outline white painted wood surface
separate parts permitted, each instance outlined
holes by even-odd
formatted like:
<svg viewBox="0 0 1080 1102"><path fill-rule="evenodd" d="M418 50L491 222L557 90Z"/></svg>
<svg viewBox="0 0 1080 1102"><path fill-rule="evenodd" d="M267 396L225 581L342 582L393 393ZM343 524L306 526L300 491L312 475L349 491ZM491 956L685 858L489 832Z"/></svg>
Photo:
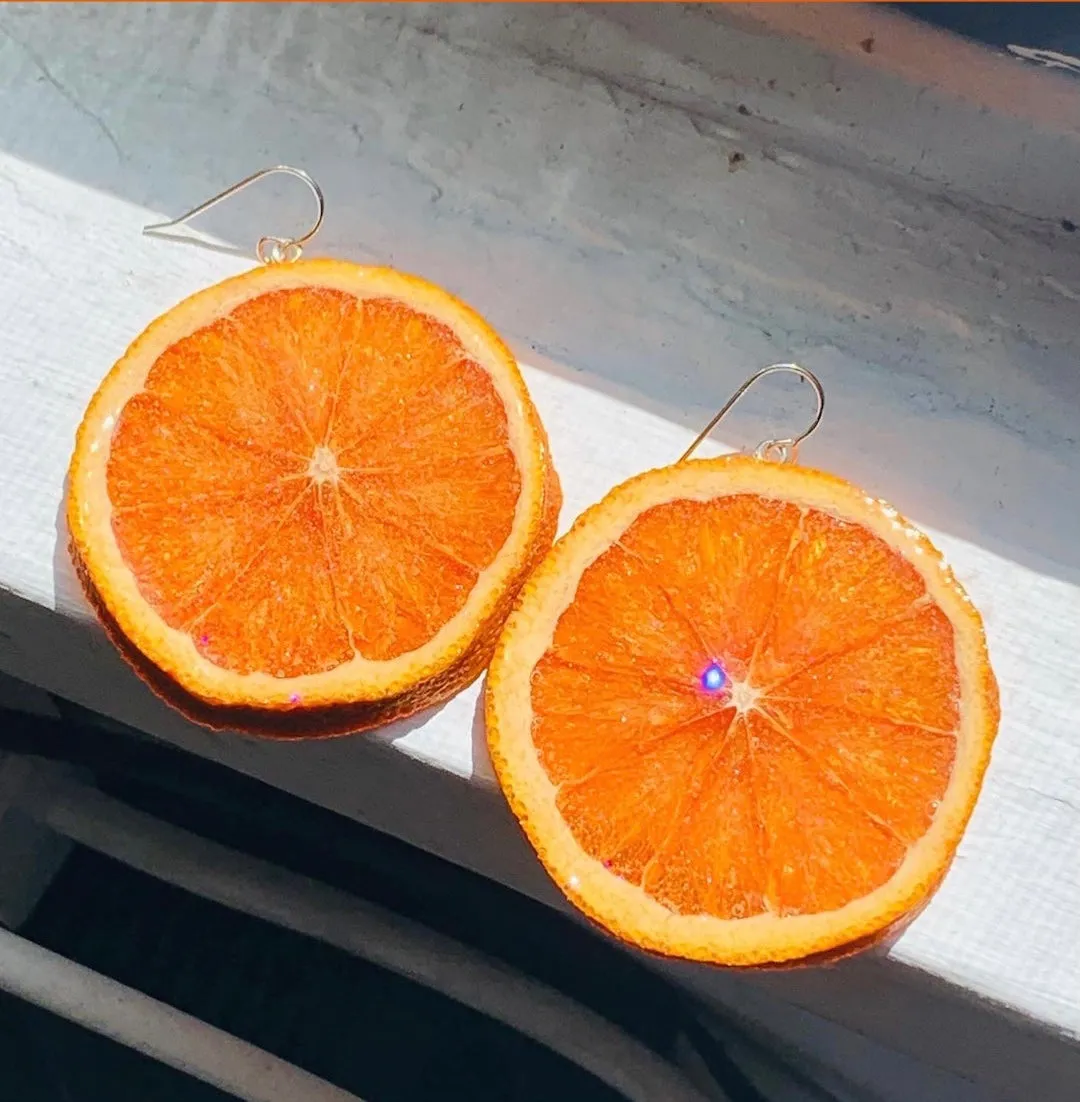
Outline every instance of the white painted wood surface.
<svg viewBox="0 0 1080 1102"><path fill-rule="evenodd" d="M945 887L888 956L830 970L746 979L701 968L665 967L707 996L764 1017L783 1002L810 1009L1007 1097L1073 1098L1080 1071L1080 710L1080 460L1080 237L1062 226L1080 221L1080 93L1050 76L961 49L947 70L919 67L943 41L883 12L849 11L787 28L809 38L777 39L745 12L664 8L93 5L0 7L0 669L561 905L491 785L473 688L438 711L369 738L286 747L200 731L168 712L128 672L91 621L71 576L59 518L72 435L93 388L135 334L183 295L250 264L245 257L140 238L143 222L176 214L253 169L284 160L308 168L326 188L329 215L317 252L390 262L440 281L471 302L518 345L566 487L565 523L619 479L677 456L692 432L751 369L793 357L820 373L829 393L825 424L802 456L886 496L936 536L985 614L1003 698L1003 725L982 801ZM247 255L259 234L285 232L307 216L307 195L276 181L207 217L202 228ZM743 404L722 431L723 445L740 448L799 418L808 395L779 383ZM874 32L872 56L851 36Z"/></svg>

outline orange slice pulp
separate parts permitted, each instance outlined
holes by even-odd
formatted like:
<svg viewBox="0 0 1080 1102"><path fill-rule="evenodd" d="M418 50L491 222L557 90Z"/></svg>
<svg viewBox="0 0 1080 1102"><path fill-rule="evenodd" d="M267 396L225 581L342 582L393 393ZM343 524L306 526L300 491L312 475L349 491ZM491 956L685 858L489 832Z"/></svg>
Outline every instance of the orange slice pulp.
<svg viewBox="0 0 1080 1102"><path fill-rule="evenodd" d="M732 966L793 962L873 939L922 905L943 876L974 806L998 723L998 698L979 616L931 543L884 504L829 474L745 457L726 457L655 470L621 485L577 521L524 586L490 667L486 703L490 750L502 787L545 866L570 900L612 932L639 947Z"/></svg>
<svg viewBox="0 0 1080 1102"><path fill-rule="evenodd" d="M320 260L264 267L199 292L152 323L111 371L92 401L80 428L69 477L68 519L75 563L88 594L121 650L158 692L202 722L279 734L328 733L374 725L444 699L482 671L515 592L552 540L561 496L541 424L510 352L478 315L437 287L391 270Z"/></svg>

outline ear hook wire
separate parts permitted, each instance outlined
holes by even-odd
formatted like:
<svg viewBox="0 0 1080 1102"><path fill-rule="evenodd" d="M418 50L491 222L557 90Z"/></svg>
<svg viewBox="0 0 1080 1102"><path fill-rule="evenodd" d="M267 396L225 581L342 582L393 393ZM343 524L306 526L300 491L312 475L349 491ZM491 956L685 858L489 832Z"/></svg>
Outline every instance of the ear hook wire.
<svg viewBox="0 0 1080 1102"><path fill-rule="evenodd" d="M145 226L142 233L153 236L170 236L162 231L182 226L198 216L264 178L274 174L286 174L302 180L314 195L317 206L317 217L310 229L302 235L290 238L267 236L260 238L255 249L256 258L263 264L290 262L299 259L306 243L312 239L321 227L325 212L325 198L320 187L308 173L301 169L286 165L277 165L256 172L231 186L174 220Z"/></svg>
<svg viewBox="0 0 1080 1102"><path fill-rule="evenodd" d="M812 420L801 434L789 438L767 440L758 445L753 454L757 458L783 463L794 459L798 445L808 438L819 426L824 412L825 398L823 386L813 373L795 363L777 363L762 368L747 378L697 436L677 462L689 460L695 451L722 419L756 382L769 375L783 372L795 374L811 385L816 396L817 408Z"/></svg>

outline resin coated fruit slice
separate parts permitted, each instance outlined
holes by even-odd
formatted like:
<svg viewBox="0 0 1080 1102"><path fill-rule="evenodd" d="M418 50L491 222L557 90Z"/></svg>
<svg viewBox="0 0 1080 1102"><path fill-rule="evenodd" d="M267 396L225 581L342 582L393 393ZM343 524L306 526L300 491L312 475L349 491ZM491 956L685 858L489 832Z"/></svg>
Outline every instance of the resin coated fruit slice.
<svg viewBox="0 0 1080 1102"><path fill-rule="evenodd" d="M490 751L503 789L544 864L570 900L621 938L654 951L727 965L790 962L873 939L925 903L948 866L977 798L998 722L998 698L979 616L929 541L889 508L841 480L820 472L743 457L682 463L626 482L581 517L528 580L506 625L490 669L486 702Z"/></svg>
<svg viewBox="0 0 1080 1102"><path fill-rule="evenodd" d="M154 322L108 375L84 416L70 470L68 516L75 564L89 596L120 649L157 691L201 722L294 736L356 729L401 716L450 696L482 670L516 590L552 540L561 496L543 430L512 355L474 312L427 282L385 269L318 260L261 268L202 291Z"/></svg>

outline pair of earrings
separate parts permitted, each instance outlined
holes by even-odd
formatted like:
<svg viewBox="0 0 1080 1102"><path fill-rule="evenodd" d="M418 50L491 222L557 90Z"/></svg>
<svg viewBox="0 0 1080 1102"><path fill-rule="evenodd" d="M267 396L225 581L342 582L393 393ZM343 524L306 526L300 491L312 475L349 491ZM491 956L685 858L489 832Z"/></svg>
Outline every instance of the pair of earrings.
<svg viewBox="0 0 1080 1102"><path fill-rule="evenodd" d="M820 423L825 398L815 376L794 364L774 364L749 378L677 462L619 485L552 547L562 495L540 419L510 350L475 312L435 285L390 269L300 256L323 220L323 193L303 171L282 166L257 173L153 233L181 225L270 173L300 177L318 200L317 221L303 237L260 239L258 268L195 294L152 323L109 373L85 413L71 463L68 514L73 558L87 594L120 651L160 695L198 722L297 739L374 727L447 699L489 668L485 701L489 744L501 785L545 865L569 897L614 932L650 949L733 963L781 960L859 942L910 912L942 875L974 804L997 725L997 694L979 617L929 541L890 508L836 477L792 464L797 447ZM794 372L813 386L818 409L801 436L764 442L753 455L694 460L694 449L754 381L775 371Z"/></svg>

